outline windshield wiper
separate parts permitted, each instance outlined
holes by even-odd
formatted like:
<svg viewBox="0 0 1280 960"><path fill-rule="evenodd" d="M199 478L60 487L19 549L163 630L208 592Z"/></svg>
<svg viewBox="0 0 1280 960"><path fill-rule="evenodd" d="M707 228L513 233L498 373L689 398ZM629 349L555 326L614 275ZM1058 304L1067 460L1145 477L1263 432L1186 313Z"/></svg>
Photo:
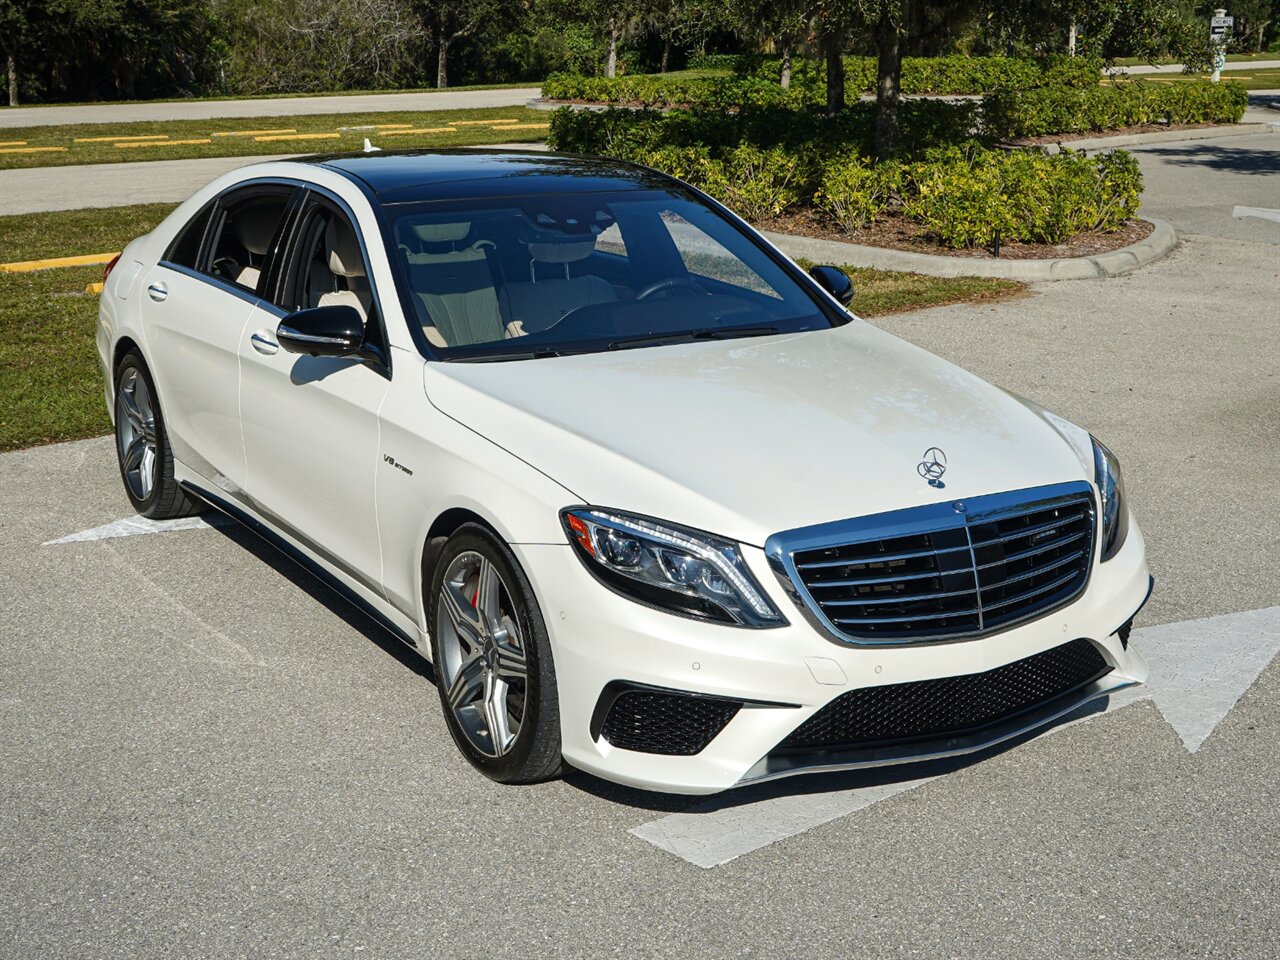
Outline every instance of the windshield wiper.
<svg viewBox="0 0 1280 960"><path fill-rule="evenodd" d="M445 358L450 362L466 363L540 359L564 356L574 353L579 353L584 351L578 351L544 348L535 350L477 354L465 357Z"/></svg>
<svg viewBox="0 0 1280 960"><path fill-rule="evenodd" d="M609 350L618 350L636 347L684 343L711 340L724 340L772 335L779 332L778 328L773 326L759 326L761 327L712 328L676 333L631 337L612 341L609 345Z"/></svg>

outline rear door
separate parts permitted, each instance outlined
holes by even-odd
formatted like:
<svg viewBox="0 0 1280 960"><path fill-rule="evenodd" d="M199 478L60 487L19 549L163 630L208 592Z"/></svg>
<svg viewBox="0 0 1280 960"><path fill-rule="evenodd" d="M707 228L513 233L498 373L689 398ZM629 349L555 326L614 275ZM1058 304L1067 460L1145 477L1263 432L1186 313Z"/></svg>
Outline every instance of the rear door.
<svg viewBox="0 0 1280 960"><path fill-rule="evenodd" d="M175 458L223 490L237 495L245 479L245 457L238 412L239 346L257 300L264 272L283 237L296 186L277 182L255 182L236 187L212 201L179 233L162 260L143 274L141 307L144 327Z"/></svg>
<svg viewBox="0 0 1280 960"><path fill-rule="evenodd" d="M349 210L337 197L313 189L301 205L287 249L275 274L272 301L260 303L251 313L238 345L241 368L240 410L247 460L247 488L258 513L356 584L381 597L381 563L374 498L374 477L379 455L379 409L390 383L390 364L355 359L302 356L282 350L275 336L280 320L294 310L337 303L355 306L365 315L366 344L386 358L386 341L376 291L370 286L368 254Z"/></svg>

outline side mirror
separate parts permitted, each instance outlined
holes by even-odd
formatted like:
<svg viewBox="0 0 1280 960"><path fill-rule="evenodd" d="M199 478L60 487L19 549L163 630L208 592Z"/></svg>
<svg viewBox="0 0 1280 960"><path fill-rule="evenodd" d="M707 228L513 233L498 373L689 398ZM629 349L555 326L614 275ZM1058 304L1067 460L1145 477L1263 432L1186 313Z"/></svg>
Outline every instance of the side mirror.
<svg viewBox="0 0 1280 960"><path fill-rule="evenodd" d="M811 267L809 274L822 288L830 294L843 306L848 306L855 295L855 289L851 280L845 272L837 267L825 265Z"/></svg>
<svg viewBox="0 0 1280 960"><path fill-rule="evenodd" d="M277 340L287 352L322 357L344 357L360 353L364 339L364 324L358 311L349 305L330 305L301 310L288 315L280 323L277 330Z"/></svg>

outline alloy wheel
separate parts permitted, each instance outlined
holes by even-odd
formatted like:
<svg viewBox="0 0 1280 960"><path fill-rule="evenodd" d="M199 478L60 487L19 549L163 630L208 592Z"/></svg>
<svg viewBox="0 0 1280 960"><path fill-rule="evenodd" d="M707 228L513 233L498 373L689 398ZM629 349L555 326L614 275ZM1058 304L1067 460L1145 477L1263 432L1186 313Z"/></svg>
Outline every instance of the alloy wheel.
<svg viewBox="0 0 1280 960"><path fill-rule="evenodd" d="M155 487L157 459L157 437L154 404L147 383L136 367L127 367L118 386L116 406L118 448L123 474L131 492L138 501L147 501Z"/></svg>
<svg viewBox="0 0 1280 960"><path fill-rule="evenodd" d="M488 757L499 758L510 752L524 722L528 696L528 660L512 593L492 561L476 551L465 551L452 560L442 580L437 606L437 624L440 662L436 669L449 706L459 727L475 749Z"/></svg>

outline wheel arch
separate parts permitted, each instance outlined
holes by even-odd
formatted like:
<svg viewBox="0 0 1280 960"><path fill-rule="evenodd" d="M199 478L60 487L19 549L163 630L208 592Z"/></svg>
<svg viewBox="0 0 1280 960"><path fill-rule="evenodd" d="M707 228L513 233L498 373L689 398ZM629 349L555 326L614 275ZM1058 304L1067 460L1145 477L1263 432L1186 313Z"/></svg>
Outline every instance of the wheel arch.
<svg viewBox="0 0 1280 960"><path fill-rule="evenodd" d="M421 578L422 603L425 611L428 589L442 550L449 537L460 528L468 524L474 524L484 527L505 543L505 539L493 523L473 510L463 507L452 507L445 510L436 517L429 528L422 547L421 566L422 580Z"/></svg>

